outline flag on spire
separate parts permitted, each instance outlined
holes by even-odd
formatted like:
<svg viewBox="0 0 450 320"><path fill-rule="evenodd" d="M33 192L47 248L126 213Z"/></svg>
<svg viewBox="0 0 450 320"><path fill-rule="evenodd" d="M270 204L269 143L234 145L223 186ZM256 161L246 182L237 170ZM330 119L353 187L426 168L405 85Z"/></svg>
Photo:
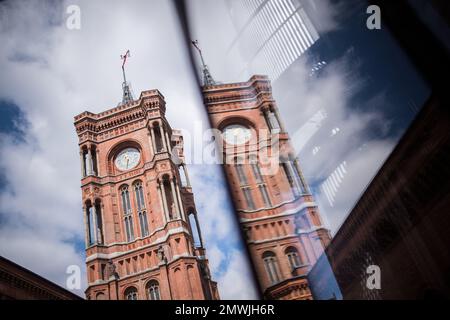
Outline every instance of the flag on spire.
<svg viewBox="0 0 450 320"><path fill-rule="evenodd" d="M128 49L125 54L126 55L122 55L120 56L123 61L122 68L123 68L125 64L128 57L130 57L130 52Z"/></svg>
<svg viewBox="0 0 450 320"><path fill-rule="evenodd" d="M122 87L123 91L123 96L121 104L125 104L129 102L133 101L133 96L131 91L130 84L127 82L125 73L125 69L124 67L127 60L130 56L130 50L127 50L125 54L120 56L123 61L122 65L123 81Z"/></svg>

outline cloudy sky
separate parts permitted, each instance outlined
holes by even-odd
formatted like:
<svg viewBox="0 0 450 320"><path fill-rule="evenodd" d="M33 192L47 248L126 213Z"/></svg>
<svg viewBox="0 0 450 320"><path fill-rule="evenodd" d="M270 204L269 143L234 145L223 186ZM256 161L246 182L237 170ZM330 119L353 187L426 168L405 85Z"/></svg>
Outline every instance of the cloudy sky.
<svg viewBox="0 0 450 320"><path fill-rule="evenodd" d="M73 124L73 116L84 111L99 112L114 107L121 99L121 54L130 49L131 57L127 66L127 76L137 97L142 90L157 88L166 96L168 120L173 127L192 133L195 127L208 128L200 97L196 89L174 10L169 1L73 1L0 1L0 113L0 254L64 286L67 266L75 264L83 268L81 295L85 287L83 230L82 219L78 143ZM362 29L361 14L354 14L355 26L343 27L339 9L324 0L318 2L312 15L321 21L318 27L321 37L315 51L301 59L273 85L280 110L299 153L301 163L308 181L312 186L323 215L334 233L418 110L410 106L421 105L426 96L426 87L414 73L388 35L372 34ZM216 166L198 163L189 166L200 221L214 278L218 283L222 298L256 298L248 265L229 204L220 170ZM239 55L229 53L228 49L236 34L223 1L191 0L189 8L193 38L199 39L214 77L221 81L246 81L236 77L244 62ZM332 206L323 186L336 169L344 163L347 174L337 191ZM73 3L81 7L81 30L69 30L66 26L66 8ZM326 58L328 65L318 77L310 78L311 58ZM186 150L188 157L197 146L188 144ZM408 79L408 86L397 83Z"/></svg>
<svg viewBox="0 0 450 320"><path fill-rule="evenodd" d="M192 132L194 125L207 127L201 101L196 91L172 7L170 1L71 1L67 2L23 1L7 1L0 4L0 35L2 42L0 50L0 105L3 113L0 152L1 181L0 208L0 254L60 284L65 284L67 266L74 264L84 267L83 233L77 137L73 125L73 116L86 110L99 112L115 106L121 99L121 55L130 48L131 57L127 66L127 73L137 97L142 90L157 88L165 95L167 104L167 117L173 127ZM249 275L246 257L244 256L219 169L215 166L194 165L189 168L202 228L215 280L219 281L220 293L224 298L254 298L255 294ZM81 9L81 30L68 30L65 26L67 5L76 3ZM85 288L85 274L81 277Z"/></svg>

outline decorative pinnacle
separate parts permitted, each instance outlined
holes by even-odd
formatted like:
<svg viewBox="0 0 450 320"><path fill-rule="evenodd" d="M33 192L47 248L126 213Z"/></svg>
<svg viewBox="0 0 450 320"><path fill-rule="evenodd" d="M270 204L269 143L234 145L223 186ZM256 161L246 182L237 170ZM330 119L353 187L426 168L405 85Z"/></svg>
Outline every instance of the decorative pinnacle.
<svg viewBox="0 0 450 320"><path fill-rule="evenodd" d="M195 40L191 41L193 45L197 50L199 53L202 65L203 79L203 85L215 85L216 83L211 75L207 65L206 64L203 57L202 51L199 46L198 41L199 40Z"/></svg>
<svg viewBox="0 0 450 320"><path fill-rule="evenodd" d="M130 52L128 49L125 54L120 56L123 61L122 65L123 81L122 87L123 89L123 96L121 104L125 104L134 100L131 91L130 86L126 80L125 68L125 64L127 60L130 56Z"/></svg>

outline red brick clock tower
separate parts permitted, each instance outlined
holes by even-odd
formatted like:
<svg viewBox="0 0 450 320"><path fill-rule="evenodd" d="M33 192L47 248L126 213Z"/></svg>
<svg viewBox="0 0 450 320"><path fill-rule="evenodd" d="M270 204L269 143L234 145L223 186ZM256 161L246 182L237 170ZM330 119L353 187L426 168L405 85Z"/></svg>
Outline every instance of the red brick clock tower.
<svg viewBox="0 0 450 320"><path fill-rule="evenodd" d="M203 92L206 107L213 127L220 132L219 140L223 151L226 175L230 186L238 217L247 237L247 242L262 290L266 299L312 299L306 276L308 272L330 241L329 231L324 227L316 204L303 176L288 134L284 128L275 102L272 96L270 81L266 76L253 76L248 82L224 84L217 84L205 77Z"/></svg>
<svg viewBox="0 0 450 320"><path fill-rule="evenodd" d="M82 179L81 184L86 241L86 259L88 279L87 299L153 299L219 299L216 283L211 279L208 263L202 241L195 203L183 156L183 138L179 132L171 128L165 117L165 99L158 90L143 91L138 100L132 100L130 95L124 95L124 102L117 107L98 114L85 112L75 117L75 125L79 140Z"/></svg>

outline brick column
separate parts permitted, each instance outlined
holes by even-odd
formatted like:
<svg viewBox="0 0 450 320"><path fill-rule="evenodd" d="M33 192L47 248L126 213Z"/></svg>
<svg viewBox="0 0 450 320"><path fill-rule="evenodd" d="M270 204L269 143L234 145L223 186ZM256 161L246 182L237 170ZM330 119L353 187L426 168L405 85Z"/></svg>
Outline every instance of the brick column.
<svg viewBox="0 0 450 320"><path fill-rule="evenodd" d="M175 183L176 193L177 193L177 197L179 204L179 209L181 216L181 217L185 222L186 220L184 211L184 207L183 204L179 187L178 183Z"/></svg>
<svg viewBox="0 0 450 320"><path fill-rule="evenodd" d="M302 191L305 193L310 193L310 192L307 185L299 165L298 158L295 158L295 160L293 162L295 166L297 172L299 176L300 181L302 185Z"/></svg>
<svg viewBox="0 0 450 320"><path fill-rule="evenodd" d="M163 204L163 208L168 222L169 221L171 220L170 217L168 207L167 200L165 192L164 184L162 180L159 183L160 189L162 196Z"/></svg>
<svg viewBox="0 0 450 320"><path fill-rule="evenodd" d="M283 132L286 132L285 128L280 116L278 108L274 106L273 109L274 114L277 121L280 129L282 133Z"/></svg>
<svg viewBox="0 0 450 320"><path fill-rule="evenodd" d="M85 162L83 149L82 151L81 149L80 154L81 170L81 176L84 178L86 175Z"/></svg>
<svg viewBox="0 0 450 320"><path fill-rule="evenodd" d="M163 215L163 219L165 225L168 221L168 219L165 204L163 202L162 192L160 184L159 183L157 187L158 191L160 203L160 207L162 208Z"/></svg>
<svg viewBox="0 0 450 320"><path fill-rule="evenodd" d="M154 154L155 154L159 151L156 148L156 143L154 129L155 128L151 127L150 132L152 144L152 149Z"/></svg>
<svg viewBox="0 0 450 320"><path fill-rule="evenodd" d="M171 141L168 134L167 130L165 131L165 135L167 146L167 150L170 154L172 150L171 149Z"/></svg>
<svg viewBox="0 0 450 320"><path fill-rule="evenodd" d="M171 191L172 193L172 198L174 205L175 203L176 215L177 215L176 218L180 218L180 210L179 205L177 199L177 195L175 189L174 183L172 177L170 180Z"/></svg>
<svg viewBox="0 0 450 320"><path fill-rule="evenodd" d="M96 210L95 201L92 205L93 213L93 222L94 226L93 227L94 233L93 231L94 237L94 243L97 244L98 242L98 231L97 214Z"/></svg>
<svg viewBox="0 0 450 320"><path fill-rule="evenodd" d="M165 137L164 128L163 130L163 126L161 123L159 126L160 134L163 146L163 151L167 151L167 147Z"/></svg>
<svg viewBox="0 0 450 320"><path fill-rule="evenodd" d="M86 167L87 165L86 175L89 176L93 174L93 167L92 156L90 147L89 147L87 152L86 159Z"/></svg>

